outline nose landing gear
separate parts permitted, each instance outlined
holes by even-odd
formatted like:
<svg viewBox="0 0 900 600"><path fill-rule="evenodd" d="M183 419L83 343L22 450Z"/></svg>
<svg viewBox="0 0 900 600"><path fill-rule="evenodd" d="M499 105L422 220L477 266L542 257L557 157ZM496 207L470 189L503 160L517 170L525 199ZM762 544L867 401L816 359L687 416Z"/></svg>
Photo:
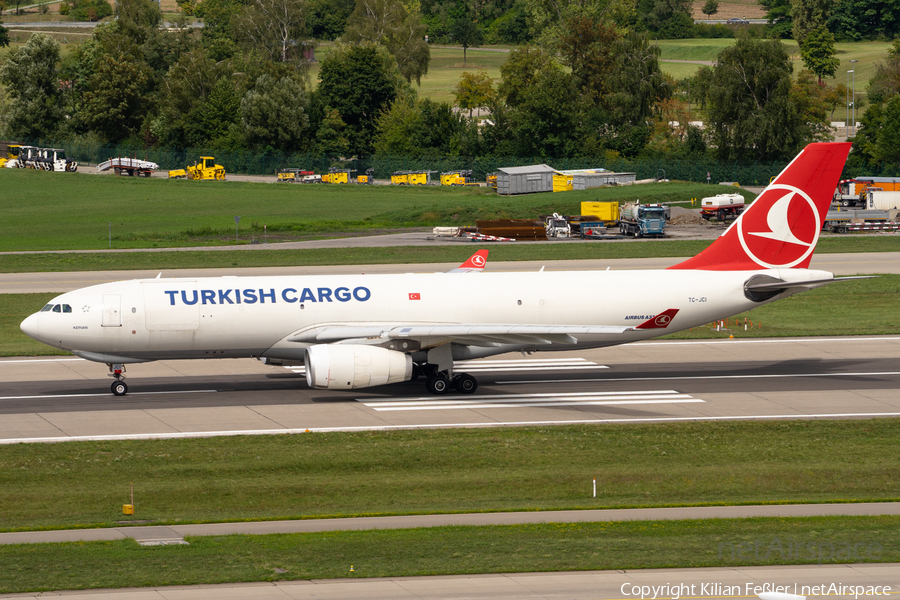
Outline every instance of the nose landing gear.
<svg viewBox="0 0 900 600"><path fill-rule="evenodd" d="M125 368L124 364L115 364L107 363L110 371L109 376L115 378L115 380L111 385L111 391L116 396L123 396L127 394L128 388L127 384L124 381L124 376Z"/></svg>

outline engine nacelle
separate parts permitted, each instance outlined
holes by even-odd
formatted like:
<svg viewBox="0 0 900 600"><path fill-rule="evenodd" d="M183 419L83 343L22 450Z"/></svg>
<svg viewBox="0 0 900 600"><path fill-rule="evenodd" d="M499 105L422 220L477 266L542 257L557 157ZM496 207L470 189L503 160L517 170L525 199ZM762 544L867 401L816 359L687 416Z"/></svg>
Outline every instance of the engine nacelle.
<svg viewBox="0 0 900 600"><path fill-rule="evenodd" d="M305 352L306 377L308 385L312 388L337 390L356 389L408 381L412 378L413 368L412 358L404 353L373 346L361 345L322 344L308 347Z"/></svg>

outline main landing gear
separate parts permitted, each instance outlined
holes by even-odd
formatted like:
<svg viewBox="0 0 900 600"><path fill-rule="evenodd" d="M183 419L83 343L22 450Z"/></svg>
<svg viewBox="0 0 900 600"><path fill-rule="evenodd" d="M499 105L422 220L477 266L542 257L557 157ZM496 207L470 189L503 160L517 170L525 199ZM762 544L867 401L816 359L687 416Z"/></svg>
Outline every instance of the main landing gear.
<svg viewBox="0 0 900 600"><path fill-rule="evenodd" d="M128 387L124 380L125 365L121 364L113 364L107 363L110 370L109 376L115 378L115 380L111 385L111 391L116 396L122 396L127 395Z"/></svg>
<svg viewBox="0 0 900 600"><path fill-rule="evenodd" d="M448 371L437 371L435 365L426 364L424 365L415 365L414 379L421 374L426 375L426 388L429 393L438 395L446 393L453 389L462 394L472 394L477 390L478 384L477 379L472 375L465 373L460 373L454 374Z"/></svg>

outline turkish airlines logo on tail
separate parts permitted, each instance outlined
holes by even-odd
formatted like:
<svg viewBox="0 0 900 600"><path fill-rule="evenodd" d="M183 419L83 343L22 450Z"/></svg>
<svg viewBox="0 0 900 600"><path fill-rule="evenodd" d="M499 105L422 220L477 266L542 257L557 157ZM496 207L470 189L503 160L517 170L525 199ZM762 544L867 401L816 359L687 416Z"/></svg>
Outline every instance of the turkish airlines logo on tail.
<svg viewBox="0 0 900 600"><path fill-rule="evenodd" d="M788 268L796 266L808 258L814 250L821 227L819 213L813 200L803 191L795 187L782 184L775 184L766 189L736 223L740 244L752 261L765 268Z"/></svg>
<svg viewBox="0 0 900 600"><path fill-rule="evenodd" d="M480 254L476 254L471 257L471 261L474 266L483 268L486 263L486 258Z"/></svg>

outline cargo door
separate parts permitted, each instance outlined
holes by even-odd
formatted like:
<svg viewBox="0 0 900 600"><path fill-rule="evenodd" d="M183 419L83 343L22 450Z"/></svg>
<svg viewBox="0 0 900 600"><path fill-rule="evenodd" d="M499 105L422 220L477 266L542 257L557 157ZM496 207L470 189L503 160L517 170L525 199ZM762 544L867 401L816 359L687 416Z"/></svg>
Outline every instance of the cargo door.
<svg viewBox="0 0 900 600"><path fill-rule="evenodd" d="M117 294L103 294L102 327L118 327L122 326L121 307L121 295Z"/></svg>

